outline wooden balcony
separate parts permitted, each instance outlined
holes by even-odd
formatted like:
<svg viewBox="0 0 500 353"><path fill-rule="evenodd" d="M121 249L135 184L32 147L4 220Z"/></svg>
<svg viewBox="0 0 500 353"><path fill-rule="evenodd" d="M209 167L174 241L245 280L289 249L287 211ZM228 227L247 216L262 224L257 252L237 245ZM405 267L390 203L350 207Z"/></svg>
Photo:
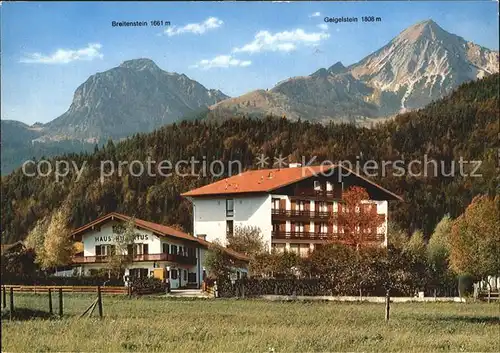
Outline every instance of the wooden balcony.
<svg viewBox="0 0 500 353"><path fill-rule="evenodd" d="M297 231L290 232L280 231L272 231L272 237L276 239L297 239L320 240L325 240L329 238L334 238L337 234L332 234L330 235L326 233L315 232Z"/></svg>
<svg viewBox="0 0 500 353"><path fill-rule="evenodd" d="M303 197L315 199L326 200L342 200L342 190L324 190L304 189L299 188L294 190L294 194L290 198L299 198Z"/></svg>
<svg viewBox="0 0 500 353"><path fill-rule="evenodd" d="M272 231L272 237L275 239L300 240L302 239L307 240L322 240L343 241L342 234L338 233L315 232L297 231L290 232L280 231ZM376 235L365 235L363 238L364 242L384 242L385 234L378 234Z"/></svg>
<svg viewBox="0 0 500 353"><path fill-rule="evenodd" d="M317 219L326 220L330 219L334 214L329 212L323 211L297 210L273 209L272 210L272 214L273 218L278 219L300 218L305 219Z"/></svg>
<svg viewBox="0 0 500 353"><path fill-rule="evenodd" d="M131 262L157 261L164 261L177 263L181 264L192 265L196 265L197 261L196 257L192 257L181 255L175 254L161 253L156 254L144 254L131 256ZM110 256L77 256L73 257L73 264L78 264L105 263L109 261ZM126 259L129 255L119 255Z"/></svg>

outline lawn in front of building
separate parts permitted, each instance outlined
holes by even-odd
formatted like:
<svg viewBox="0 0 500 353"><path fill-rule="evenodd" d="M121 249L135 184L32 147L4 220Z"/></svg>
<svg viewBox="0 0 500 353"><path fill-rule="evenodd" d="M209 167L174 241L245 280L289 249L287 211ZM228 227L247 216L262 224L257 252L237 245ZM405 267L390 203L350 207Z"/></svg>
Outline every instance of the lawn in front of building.
<svg viewBox="0 0 500 353"><path fill-rule="evenodd" d="M328 351L433 352L453 351L498 352L500 331L499 304L475 303L408 303L391 305L391 319L387 324L384 320L384 304L366 303L310 302L271 302L262 300L212 299L170 299L155 297L143 297L136 299L110 295L103 296L104 318L77 318L93 302L95 295L64 294L64 318L48 320L40 319L17 321L2 320L2 351L15 352L84 351L117 352L294 352ZM15 294L15 307L48 310L47 294ZM58 313L57 298L54 298L54 311Z"/></svg>

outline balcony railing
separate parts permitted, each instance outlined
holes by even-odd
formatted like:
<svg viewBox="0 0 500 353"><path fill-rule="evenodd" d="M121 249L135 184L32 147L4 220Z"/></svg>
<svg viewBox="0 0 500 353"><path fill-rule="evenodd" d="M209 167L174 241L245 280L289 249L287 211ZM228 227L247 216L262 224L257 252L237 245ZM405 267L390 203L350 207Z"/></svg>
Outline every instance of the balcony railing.
<svg viewBox="0 0 500 353"><path fill-rule="evenodd" d="M296 189L294 193L294 196L302 196L313 197L324 198L341 199L341 191L327 190L302 189Z"/></svg>
<svg viewBox="0 0 500 353"><path fill-rule="evenodd" d="M343 240L343 234L341 233L314 232L308 231L288 231L290 232L282 231L272 231L272 237L275 239L283 239L298 240L302 239L311 240ZM363 237L363 242L374 242L383 241L385 237L384 233L375 235L368 234Z"/></svg>
<svg viewBox="0 0 500 353"><path fill-rule="evenodd" d="M116 255L125 258L130 257L131 262L151 261L164 261L173 262L181 264L196 265L197 261L196 257L184 256L185 255L162 253L156 254L144 254L129 256L131 255ZM96 263L104 263L110 260L111 256L105 255L99 256L77 256L73 257L73 263L79 264Z"/></svg>
<svg viewBox="0 0 500 353"><path fill-rule="evenodd" d="M319 232L301 231L288 231L290 232L282 231L272 231L272 237L276 239L315 239L322 240L335 237L337 234L331 234Z"/></svg>
<svg viewBox="0 0 500 353"><path fill-rule="evenodd" d="M297 217L318 218L327 219L333 216L333 212L321 211L299 210L274 209L272 209L272 215L278 216L289 217Z"/></svg>

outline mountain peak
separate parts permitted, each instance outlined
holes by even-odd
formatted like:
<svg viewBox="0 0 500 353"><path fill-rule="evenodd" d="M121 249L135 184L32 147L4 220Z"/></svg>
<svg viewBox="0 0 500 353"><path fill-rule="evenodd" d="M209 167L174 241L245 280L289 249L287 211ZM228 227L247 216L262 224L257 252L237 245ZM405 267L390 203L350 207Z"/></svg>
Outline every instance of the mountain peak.
<svg viewBox="0 0 500 353"><path fill-rule="evenodd" d="M146 58L137 58L139 59L135 59L124 61L121 65L120 63L120 67L131 68L129 69L140 70L161 70L156 64L153 60Z"/></svg>
<svg viewBox="0 0 500 353"><path fill-rule="evenodd" d="M346 72L347 70L345 66L339 61L338 61L328 69L328 73L329 72L333 74Z"/></svg>
<svg viewBox="0 0 500 353"><path fill-rule="evenodd" d="M424 38L433 40L440 39L444 39L447 37L451 36L451 34L447 32L439 26L436 22L431 19L428 19L417 23L409 27L402 32L397 38L401 39L405 39L410 42L414 42L420 38Z"/></svg>

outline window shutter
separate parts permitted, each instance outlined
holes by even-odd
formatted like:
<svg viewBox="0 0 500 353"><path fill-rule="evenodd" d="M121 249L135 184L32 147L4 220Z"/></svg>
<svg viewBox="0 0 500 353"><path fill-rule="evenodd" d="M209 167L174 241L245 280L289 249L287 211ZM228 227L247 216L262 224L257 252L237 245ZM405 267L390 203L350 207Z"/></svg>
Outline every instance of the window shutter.
<svg viewBox="0 0 500 353"><path fill-rule="evenodd" d="M143 244L143 254L148 254L148 244Z"/></svg>

